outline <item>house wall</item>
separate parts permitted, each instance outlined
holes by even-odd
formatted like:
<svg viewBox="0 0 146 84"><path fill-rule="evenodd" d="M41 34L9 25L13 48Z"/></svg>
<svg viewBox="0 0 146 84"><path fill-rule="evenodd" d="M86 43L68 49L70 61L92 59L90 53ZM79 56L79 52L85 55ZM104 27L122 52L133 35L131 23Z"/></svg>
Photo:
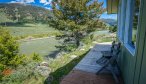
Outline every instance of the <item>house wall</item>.
<svg viewBox="0 0 146 84"><path fill-rule="evenodd" d="M138 82L139 84L146 84L146 38L145 38L144 52L142 57L142 61L141 62L142 63L141 66L140 66L141 68L140 69L142 69L140 71ZM146 37L146 36L145 36ZM136 82L136 81L135 81ZM135 84L136 84L136 83Z"/></svg>
<svg viewBox="0 0 146 84"><path fill-rule="evenodd" d="M141 9L140 23L139 27L140 31L139 29L139 35L138 39L139 37L138 41L139 43L137 53L138 51L137 55L137 59L136 57L137 60L136 62L135 75L134 80L134 84L146 84L146 8L145 10L146 6L146 0L141 0L141 6L142 4Z"/></svg>
<svg viewBox="0 0 146 84"><path fill-rule="evenodd" d="M123 43L122 45L121 52L118 60L121 72L122 72L122 74L125 84L133 84L135 70L136 56L133 56L124 45Z"/></svg>
<svg viewBox="0 0 146 84"><path fill-rule="evenodd" d="M129 40L124 38L128 38L124 36L124 35L128 34L126 32L128 31L124 32L123 31L124 40L121 40L121 36L119 36L123 34L120 34L119 32L121 32L121 27L122 29L124 25L125 26L123 30L126 28L127 28L127 23L131 24L127 21L129 20L126 20L122 22L122 18L119 17L123 16L123 13L120 14L118 18L118 21L121 22L117 24L119 24L118 29L119 31L118 31L118 36L117 34L119 42L123 43L122 44L121 52L118 60L118 63L120 67L122 74L125 84L146 84L146 8L145 10L146 6L146 0L141 0L140 14L138 28L137 41L135 52L133 55L127 47L126 44L127 44L125 40ZM127 15L129 11L130 13L130 10L129 9L126 13ZM129 7L130 7L128 4L126 8ZM125 17L126 19L131 17L129 16L130 17ZM125 5L127 2L125 3L124 1ZM123 7L118 7L121 8ZM125 0L121 0L123 1Z"/></svg>

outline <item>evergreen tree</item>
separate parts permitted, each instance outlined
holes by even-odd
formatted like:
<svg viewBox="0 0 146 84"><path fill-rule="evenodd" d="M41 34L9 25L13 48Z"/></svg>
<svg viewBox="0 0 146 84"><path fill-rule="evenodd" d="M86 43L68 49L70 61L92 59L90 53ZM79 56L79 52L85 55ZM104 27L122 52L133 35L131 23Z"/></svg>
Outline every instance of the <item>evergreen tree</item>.
<svg viewBox="0 0 146 84"><path fill-rule="evenodd" d="M18 44L13 37L9 34L8 30L5 29L0 27L0 67L5 66L6 67L10 66L13 67L14 65L14 67L18 65L19 63L20 65L21 59L20 61L21 57L19 56L18 55Z"/></svg>
<svg viewBox="0 0 146 84"><path fill-rule="evenodd" d="M50 21L49 24L55 28L63 32L65 34L61 36L58 37L64 38L63 48L64 47L75 45L77 49L77 47L80 46L80 42L84 37L88 35L92 32L99 28L101 28L102 24L102 23L99 19L102 13L105 12L105 9L102 7L103 3L104 2L100 3L96 0L97 1L93 0L55 0L51 3L53 4L52 10L54 15L54 17L50 17Z"/></svg>

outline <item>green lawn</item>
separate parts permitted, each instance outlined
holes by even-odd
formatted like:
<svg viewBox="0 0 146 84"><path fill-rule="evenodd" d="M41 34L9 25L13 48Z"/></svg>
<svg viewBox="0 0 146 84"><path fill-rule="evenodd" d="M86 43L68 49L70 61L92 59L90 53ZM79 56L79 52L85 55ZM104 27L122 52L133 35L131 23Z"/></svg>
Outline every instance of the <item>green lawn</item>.
<svg viewBox="0 0 146 84"><path fill-rule="evenodd" d="M45 39L30 40L24 41L20 41L20 52L18 53L24 54L29 56L33 54L34 53L36 53L40 55L41 56L43 56L54 57L58 51L57 50L55 46L58 45L59 45L58 39L57 41L55 38L44 38ZM52 36L52 33L58 32L58 31L48 26L50 25L46 24L40 24L42 23L38 24L40 23L36 24L32 24L28 23L30 24L26 23L28 24L19 25L17 24L13 26L8 26L4 28L7 28L14 37L19 37L23 36L25 37L37 35L42 35L42 37L37 37L39 38L43 38L43 36L45 36L45 37L51 34Z"/></svg>
<svg viewBox="0 0 146 84"><path fill-rule="evenodd" d="M9 31L10 29L10 31L13 36L29 36L41 34L46 34L54 32L56 32L58 31L48 26L50 25L47 24L43 24L39 23L41 24L27 24L15 26L9 26L4 28L7 28Z"/></svg>
<svg viewBox="0 0 146 84"><path fill-rule="evenodd" d="M101 35L106 35L110 34L109 30L101 30L100 31L96 31L95 30L94 35L98 36Z"/></svg>
<svg viewBox="0 0 146 84"><path fill-rule="evenodd" d="M59 45L59 41L54 38L43 38L45 39L32 40L24 42L20 42L20 53L23 54L30 55L35 52L36 53L40 54L40 56L44 56L53 57L56 55L57 51L56 47L55 46L55 45Z"/></svg>

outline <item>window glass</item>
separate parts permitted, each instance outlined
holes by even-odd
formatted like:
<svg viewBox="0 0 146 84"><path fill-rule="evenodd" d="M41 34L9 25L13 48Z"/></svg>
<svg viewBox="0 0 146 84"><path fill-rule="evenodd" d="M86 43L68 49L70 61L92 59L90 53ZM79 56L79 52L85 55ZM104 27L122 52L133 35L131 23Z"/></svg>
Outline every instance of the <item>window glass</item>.
<svg viewBox="0 0 146 84"><path fill-rule="evenodd" d="M133 21L132 34L131 43L134 48L135 48L136 44L137 35L138 21L140 11L139 6L140 8L140 0L136 0L135 3L134 11L133 16Z"/></svg>

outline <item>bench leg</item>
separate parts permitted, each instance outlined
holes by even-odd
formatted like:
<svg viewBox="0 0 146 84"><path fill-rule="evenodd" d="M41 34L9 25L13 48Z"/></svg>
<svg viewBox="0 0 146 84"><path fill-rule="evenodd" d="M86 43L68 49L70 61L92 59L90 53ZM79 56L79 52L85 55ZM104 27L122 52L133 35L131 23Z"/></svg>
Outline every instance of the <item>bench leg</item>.
<svg viewBox="0 0 146 84"><path fill-rule="evenodd" d="M119 81L119 80L116 74L113 69L112 67L110 70L112 74L116 84L120 84Z"/></svg>

